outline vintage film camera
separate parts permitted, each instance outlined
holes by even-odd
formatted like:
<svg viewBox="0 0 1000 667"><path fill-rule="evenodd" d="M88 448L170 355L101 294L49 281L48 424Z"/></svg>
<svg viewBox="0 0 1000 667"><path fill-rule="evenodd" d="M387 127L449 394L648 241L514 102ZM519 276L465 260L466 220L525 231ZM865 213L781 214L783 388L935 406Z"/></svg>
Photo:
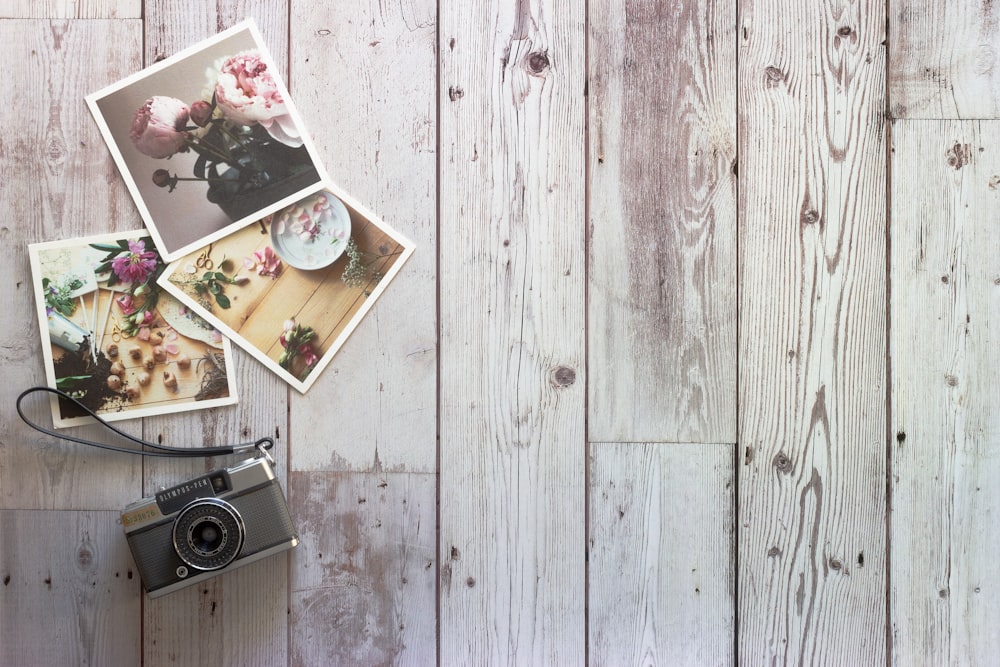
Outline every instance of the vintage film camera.
<svg viewBox="0 0 1000 667"><path fill-rule="evenodd" d="M298 543L298 535L272 467L261 449L262 456L194 478L129 505L121 514L122 524L145 589L150 598L158 597L230 570L295 547Z"/></svg>

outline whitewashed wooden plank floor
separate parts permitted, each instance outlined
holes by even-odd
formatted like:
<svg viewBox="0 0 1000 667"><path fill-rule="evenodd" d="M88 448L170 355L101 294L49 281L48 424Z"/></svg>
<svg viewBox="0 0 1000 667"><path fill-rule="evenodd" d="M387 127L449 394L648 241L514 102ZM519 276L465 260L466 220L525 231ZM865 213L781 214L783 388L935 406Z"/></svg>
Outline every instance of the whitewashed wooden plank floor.
<svg viewBox="0 0 1000 667"><path fill-rule="evenodd" d="M999 9L989 2L932 0L707 0L310 2L295 0L0 1L0 49L8 74L0 149L0 236L9 255L3 264L0 423L0 665L763 664L988 665L1000 648L1000 574L990 558L1000 549L1000 397L1000 287ZM419 245L413 258L311 391L301 397L245 354L237 357L241 404L205 414L151 418L125 426L137 435L193 445L276 435L280 475L303 538L300 548L158 600L144 598L116 517L126 502L213 466L211 461L141 461L52 441L26 429L12 410L17 393L43 379L25 244L139 227L139 218L82 99L84 95L249 16L258 22L333 178Z"/></svg>

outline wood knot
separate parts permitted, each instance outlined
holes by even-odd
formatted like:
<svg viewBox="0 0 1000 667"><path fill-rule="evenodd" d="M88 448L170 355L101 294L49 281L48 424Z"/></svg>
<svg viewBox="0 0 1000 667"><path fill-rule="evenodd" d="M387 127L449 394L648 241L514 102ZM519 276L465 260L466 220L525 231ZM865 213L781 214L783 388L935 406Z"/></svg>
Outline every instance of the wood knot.
<svg viewBox="0 0 1000 667"><path fill-rule="evenodd" d="M843 26L838 29L837 34L842 37L847 37L852 34L853 30L850 26Z"/></svg>
<svg viewBox="0 0 1000 667"><path fill-rule="evenodd" d="M550 371L550 383L553 387L560 388L572 385L576 379L576 373L574 369L566 366L558 366Z"/></svg>
<svg viewBox="0 0 1000 667"><path fill-rule="evenodd" d="M78 550L77 559L80 566L85 569L89 569L94 562L94 555L91 549L85 546L83 546Z"/></svg>
<svg viewBox="0 0 1000 667"><path fill-rule="evenodd" d="M792 460L783 452L779 452L774 458L772 462L774 466L779 472L787 474L787 473L791 472L792 466Z"/></svg>
<svg viewBox="0 0 1000 667"><path fill-rule="evenodd" d="M786 75L780 68L773 66L769 66L764 69L765 79L765 85L768 87L776 87L786 79Z"/></svg>
<svg viewBox="0 0 1000 667"><path fill-rule="evenodd" d="M535 75L541 75L549 68L550 62L545 52L535 52L528 54L526 59L528 70Z"/></svg>
<svg viewBox="0 0 1000 667"><path fill-rule="evenodd" d="M464 96L464 91L461 87L452 86L448 88L448 93L450 101L454 102L460 99Z"/></svg>
<svg viewBox="0 0 1000 667"><path fill-rule="evenodd" d="M946 152L947 161L948 165L957 170L962 168L971 161L971 152L969 144L964 144L956 143Z"/></svg>
<svg viewBox="0 0 1000 667"><path fill-rule="evenodd" d="M809 208L805 210L801 213L800 219L803 224L807 225L811 225L816 223L820 220L820 216L818 212L814 209Z"/></svg>

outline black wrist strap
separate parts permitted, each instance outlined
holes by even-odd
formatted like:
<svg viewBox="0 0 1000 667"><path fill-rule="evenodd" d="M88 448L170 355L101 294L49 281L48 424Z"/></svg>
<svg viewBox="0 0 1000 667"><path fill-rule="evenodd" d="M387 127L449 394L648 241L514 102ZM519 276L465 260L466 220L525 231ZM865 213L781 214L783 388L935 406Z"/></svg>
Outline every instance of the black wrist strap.
<svg viewBox="0 0 1000 667"><path fill-rule="evenodd" d="M78 400L64 391L44 386L36 386L23 391L17 398L16 409L19 416L27 425L44 434L67 441L119 452L159 457L212 457L233 454L251 454L260 449L269 450L274 446L274 440L266 436L254 442L228 446L191 448L172 447L150 442L129 434L112 425ZM43 427L29 419L23 412L21 404L27 396L37 392L48 392L72 403L105 427L121 437L138 445L144 449L138 449L107 444L65 434Z"/></svg>

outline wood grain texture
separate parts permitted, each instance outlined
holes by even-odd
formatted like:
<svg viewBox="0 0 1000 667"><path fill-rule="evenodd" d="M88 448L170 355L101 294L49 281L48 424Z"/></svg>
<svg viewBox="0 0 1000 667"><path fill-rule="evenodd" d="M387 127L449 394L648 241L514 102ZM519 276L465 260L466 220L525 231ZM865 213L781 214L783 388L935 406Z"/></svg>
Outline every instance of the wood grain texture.
<svg viewBox="0 0 1000 667"><path fill-rule="evenodd" d="M735 45L736 5L730 1L664 3L651 0L620 0L590 4L589 57L590 180L589 363L589 433L592 441L734 442L736 438L736 131Z"/></svg>
<svg viewBox="0 0 1000 667"><path fill-rule="evenodd" d="M416 245L416 251L310 390L308 401L293 401L291 417L295 446L292 464L295 470L431 472L436 471L436 381L437 377L436 258L436 2L377 3L355 0L323 5L305 1L292 3L292 92L333 181ZM316 423L331 424L329 430L314 429ZM332 408L340 418L328 421Z"/></svg>
<svg viewBox="0 0 1000 667"><path fill-rule="evenodd" d="M148 66L202 40L206 39L247 19L253 19L260 30L264 44L280 71L285 83L289 84L288 56L289 40L288 23L289 0L216 0L210 3L192 3L187 0L144 0L145 8L144 20L146 47L144 66Z"/></svg>
<svg viewBox="0 0 1000 667"><path fill-rule="evenodd" d="M141 624L139 579L122 534L118 512L0 510L0 665L131 665L140 663Z"/></svg>
<svg viewBox="0 0 1000 667"><path fill-rule="evenodd" d="M141 24L136 21L92 21L0 20L0 53L16 64L6 77L10 99L31 100L31 104L9 104L4 107L3 122L14 130L0 138L0 207L4 212L0 233L8 258L0 266L3 288L0 292L0 311L11 325L0 330L0 360L6 380L0 384L0 402L9 409L0 423L0 507L7 509L117 509L140 496L140 459L120 456L59 442L37 434L17 419L12 406L20 391L45 382L27 248L28 243L140 227L139 220L83 100L85 94L132 70L138 62L137 48L141 41ZM32 398L25 402L27 416L43 425L52 423L47 399ZM106 439L106 432L95 426L68 430L77 436ZM140 434L142 425L137 422L123 426L129 433ZM81 60L94 63L89 67L79 67Z"/></svg>
<svg viewBox="0 0 1000 667"><path fill-rule="evenodd" d="M436 476L423 474L293 472L288 493L297 513L302 543L292 555L290 620L291 638L290 665L434 664L436 656L435 596L436 588Z"/></svg>
<svg viewBox="0 0 1000 667"><path fill-rule="evenodd" d="M27 3L20 0L0 0L0 19L11 18L38 19L139 19L142 15L142 0L33 0Z"/></svg>
<svg viewBox="0 0 1000 667"><path fill-rule="evenodd" d="M979 664L1000 652L1000 574L994 564L1000 543L995 521L1000 509L1000 399L995 391L1000 384L1000 256L997 251L1000 226L995 212L1000 204L1000 122L951 122L897 121L892 128L892 253L891 257L892 447L891 581L892 659L898 665Z"/></svg>
<svg viewBox="0 0 1000 667"><path fill-rule="evenodd" d="M880 5L872 0L844 6L783 0L744 0L740 5L740 432L743 463L739 476L739 660L743 664L792 663L882 664L885 660L886 475L886 291L884 87L884 24Z"/></svg>
<svg viewBox="0 0 1000 667"><path fill-rule="evenodd" d="M997 118L1000 113L1000 7L990 0L946 2L938 0L888 0L889 52L888 72L890 112L894 118L929 118L946 119Z"/></svg>
<svg viewBox="0 0 1000 667"><path fill-rule="evenodd" d="M584 15L582 4L538 2L441 2L440 87L441 123L440 192L440 461L440 660L442 664L581 664L584 659L584 518L579 511L585 501L584 196Z"/></svg>
<svg viewBox="0 0 1000 667"><path fill-rule="evenodd" d="M143 656L147 664L199 664L206 661L223 665L283 665L287 662L288 640L287 609L287 554L277 555L145 604ZM252 441L264 436L276 438L277 476L284 486L288 467L287 409L288 385L242 351L234 349L235 385L241 401L238 406L182 416L175 415L144 419L144 437L180 446L200 446ZM286 3L252 2L191 3L159 1L145 4L145 65L170 55L251 16L255 21L284 77L287 73L288 16ZM144 472L144 492L149 496L160 486L170 486L212 469L233 463L230 459L195 459L165 462L147 461Z"/></svg>
<svg viewBox="0 0 1000 667"><path fill-rule="evenodd" d="M589 593L589 662L596 665L676 664L681 665L732 665L734 660L735 574L734 458L732 445L637 443L591 443L589 497L590 524L588 565Z"/></svg>
<svg viewBox="0 0 1000 667"><path fill-rule="evenodd" d="M332 180L396 231L416 242L416 251L304 398L293 397L290 414L292 447L290 503L299 521L303 544L292 554L289 664L434 664L436 657L436 380L437 376L436 255L436 2L425 0L403 3L376 3L352 1L326 5L293 1L291 17L291 91Z"/></svg>

